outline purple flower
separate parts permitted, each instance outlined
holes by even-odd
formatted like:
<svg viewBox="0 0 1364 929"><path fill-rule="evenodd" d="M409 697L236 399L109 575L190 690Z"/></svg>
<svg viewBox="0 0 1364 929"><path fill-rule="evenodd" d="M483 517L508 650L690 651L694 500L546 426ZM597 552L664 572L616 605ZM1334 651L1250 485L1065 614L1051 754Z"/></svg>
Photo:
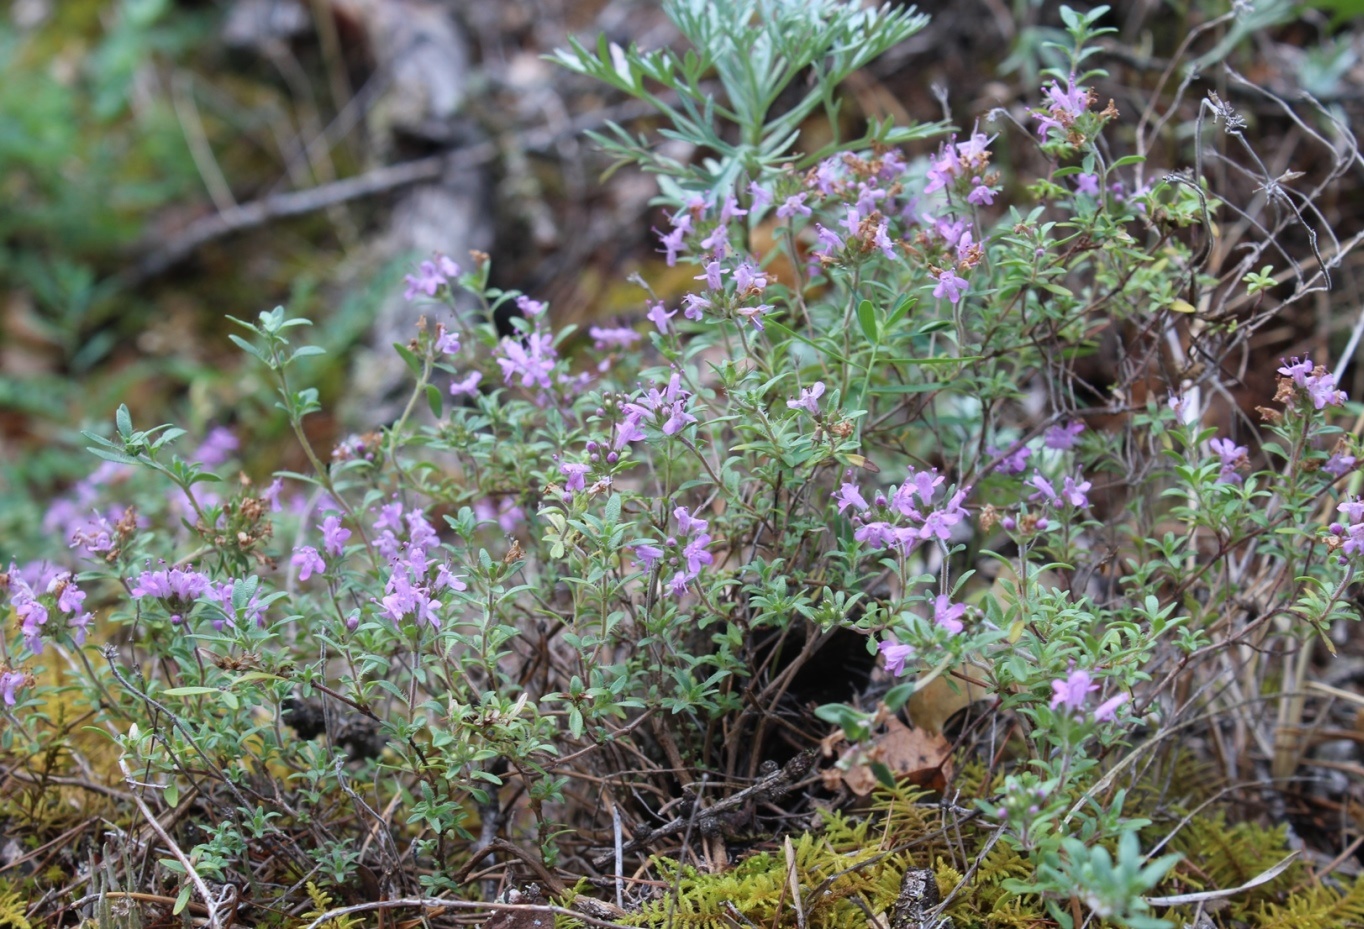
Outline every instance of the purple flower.
<svg viewBox="0 0 1364 929"><path fill-rule="evenodd" d="M983 133L973 132L966 142L956 143L957 152L962 162L977 162L988 157L988 146L992 140Z"/></svg>
<svg viewBox="0 0 1364 929"><path fill-rule="evenodd" d="M850 481L845 481L841 486L835 498L838 503L838 512L842 513L846 507L852 506L856 511L865 511L870 508L862 495L858 486Z"/></svg>
<svg viewBox="0 0 1364 929"><path fill-rule="evenodd" d="M728 226L718 223L699 244L704 252L710 256L713 262L722 262L727 256L730 250L728 235Z"/></svg>
<svg viewBox="0 0 1364 929"><path fill-rule="evenodd" d="M1082 173L1075 176L1075 188L1077 193L1090 196L1097 197L1100 195L1099 183L1099 178L1098 174Z"/></svg>
<svg viewBox="0 0 1364 929"><path fill-rule="evenodd" d="M1353 523L1359 523L1364 522L1364 500L1357 499L1345 500L1337 506L1338 512L1345 514L1348 522Z"/></svg>
<svg viewBox="0 0 1364 929"><path fill-rule="evenodd" d="M805 205L806 193L798 193L786 199L776 212L776 216L781 219L788 219L797 214L807 216L812 214L812 209Z"/></svg>
<svg viewBox="0 0 1364 929"><path fill-rule="evenodd" d="M333 557L338 557L343 553L344 545L352 534L351 530L343 526L340 517L332 515L323 519L320 527L323 535L324 550Z"/></svg>
<svg viewBox="0 0 1364 929"><path fill-rule="evenodd" d="M1316 410L1321 410L1328 405L1338 406L1343 404L1347 398L1345 393L1336 387L1335 376L1321 368L1320 373L1315 373L1305 379L1305 386Z"/></svg>
<svg viewBox="0 0 1364 929"><path fill-rule="evenodd" d="M719 211L718 221L719 225L724 226L731 222L734 219L747 215L747 210L739 208L737 199L733 194L729 194L724 198Z"/></svg>
<svg viewBox="0 0 1364 929"><path fill-rule="evenodd" d="M711 261L705 266L704 273L695 277L694 280L704 280L711 291L718 290L723 286L722 279L727 270L722 267L719 261Z"/></svg>
<svg viewBox="0 0 1364 929"><path fill-rule="evenodd" d="M665 305L662 301L658 301L649 305L649 309L646 315L647 319L654 324L660 333L666 333L669 327L669 320L676 315L677 311L667 312Z"/></svg>
<svg viewBox="0 0 1364 929"><path fill-rule="evenodd" d="M476 517L481 521L497 521L500 529L505 533L512 533L525 519L525 514L522 508L516 504L515 498L508 496L502 496L499 501L492 498L486 498L475 502L473 507Z"/></svg>
<svg viewBox="0 0 1364 929"><path fill-rule="evenodd" d="M381 506L378 518L373 522L373 528L377 530L387 530L402 531L403 527L402 518L404 507L400 500L395 500L390 503Z"/></svg>
<svg viewBox="0 0 1364 929"><path fill-rule="evenodd" d="M48 585L48 593L57 593L57 607L61 612L73 614L81 611L86 595L71 578L69 572L63 572Z"/></svg>
<svg viewBox="0 0 1364 929"><path fill-rule="evenodd" d="M708 520L699 519L690 514L686 508L679 506L673 510L673 515L677 522L681 535L688 536L694 533L705 533L708 528Z"/></svg>
<svg viewBox="0 0 1364 929"><path fill-rule="evenodd" d="M283 479L278 477L273 480L271 484L260 493L260 499L268 503L272 512L280 512L282 508L278 499L283 487Z"/></svg>
<svg viewBox="0 0 1364 929"><path fill-rule="evenodd" d="M651 570L653 566L664 554L662 549L650 543L639 543L632 547L637 561L637 566L646 571Z"/></svg>
<svg viewBox="0 0 1364 929"><path fill-rule="evenodd" d="M1352 470L1356 464L1356 457L1351 455L1338 453L1332 455L1322 467L1322 469L1337 479Z"/></svg>
<svg viewBox="0 0 1364 929"><path fill-rule="evenodd" d="M504 382L509 383L518 376L522 387L538 386L546 390L552 387L550 376L557 356L550 334L538 332L527 334L524 344L519 340L504 336L495 352L495 359L504 372Z"/></svg>
<svg viewBox="0 0 1364 929"><path fill-rule="evenodd" d="M562 463L559 467L560 472L567 478L565 489L571 492L584 490L585 486L585 476L591 469L591 465L583 463Z"/></svg>
<svg viewBox="0 0 1364 929"><path fill-rule="evenodd" d="M901 154L896 150L887 150L882 157L882 161L878 176L882 181L891 181L904 173L906 164Z"/></svg>
<svg viewBox="0 0 1364 929"><path fill-rule="evenodd" d="M687 293L683 298L683 313L685 318L695 321L700 321L703 317L702 309L709 309L712 305L710 300L697 294Z"/></svg>
<svg viewBox="0 0 1364 929"><path fill-rule="evenodd" d="M437 335L434 345L436 353L442 355L453 355L458 353L460 349L459 334L447 329L442 325L437 326Z"/></svg>
<svg viewBox="0 0 1364 929"><path fill-rule="evenodd" d="M936 492L936 488L943 484L944 477L938 474L936 468L917 473L911 469L910 474L906 481L906 485L913 484L914 492L925 506L931 505Z"/></svg>
<svg viewBox="0 0 1364 929"><path fill-rule="evenodd" d="M478 386L482 377L482 373L478 371L474 371L462 380L452 381L449 387L449 391L452 396L457 396L461 395L474 396L478 393Z"/></svg>
<svg viewBox="0 0 1364 929"><path fill-rule="evenodd" d="M310 546L302 546L294 549L290 564L299 568L299 581L307 581L314 571L324 573L326 569L326 564L316 549Z"/></svg>
<svg viewBox="0 0 1364 929"><path fill-rule="evenodd" d="M541 301L534 300L525 295L521 295L516 298L515 303L518 308L526 319L534 319L540 317L547 309L547 304Z"/></svg>
<svg viewBox="0 0 1364 929"><path fill-rule="evenodd" d="M674 596L680 597L684 595L687 589L688 578L682 571L677 571L669 582L670 589Z"/></svg>
<svg viewBox="0 0 1364 929"><path fill-rule="evenodd" d="M462 576L451 573L449 565L444 563L437 567L437 574L433 586L435 590L449 589L455 591L464 591L468 589L467 583L463 580Z"/></svg>
<svg viewBox="0 0 1364 929"><path fill-rule="evenodd" d="M765 328L762 321L762 317L773 308L770 305L764 304L750 307L740 307L735 310L736 315L747 318L757 330L764 331Z"/></svg>
<svg viewBox="0 0 1364 929"><path fill-rule="evenodd" d="M1052 127L1067 131L1078 116L1086 111L1089 105L1089 93L1085 88L1077 87L1075 83L1075 75L1071 74L1067 88L1063 91L1057 82L1053 81L1052 86L1044 91L1050 102L1044 102L1047 111L1034 111L1032 115L1039 120L1038 135L1045 138Z"/></svg>
<svg viewBox="0 0 1364 929"><path fill-rule="evenodd" d="M8 707L16 705L16 694L19 689L29 684L31 678L26 674L11 670L0 673L0 697Z"/></svg>
<svg viewBox="0 0 1364 929"><path fill-rule="evenodd" d="M1209 441L1209 447L1221 460L1221 471L1218 478L1218 482L1233 483L1241 483L1242 479L1237 471L1248 466L1248 447L1236 445L1229 439L1217 438Z"/></svg>
<svg viewBox="0 0 1364 929"><path fill-rule="evenodd" d="M446 278L436 264L430 261L423 261L419 266L417 275L407 275L404 280L407 286L404 295L405 299L411 301L420 293L433 298L441 287L447 284Z"/></svg>
<svg viewBox="0 0 1364 929"><path fill-rule="evenodd" d="M1109 721L1115 718L1117 708L1126 702L1129 698L1129 694L1123 693L1110 698L1099 705L1095 710L1093 714L1093 718L1095 722Z"/></svg>
<svg viewBox="0 0 1364 929"><path fill-rule="evenodd" d="M688 577L693 578L697 576L702 566L712 564L714 560L712 554L705 548L711 541L711 536L702 532L693 537L683 549L682 556L687 561Z"/></svg>
<svg viewBox="0 0 1364 929"><path fill-rule="evenodd" d="M755 181L750 183L748 189L751 199L751 209L755 212L759 211L773 202L773 197L771 192L761 186Z"/></svg>
<svg viewBox="0 0 1364 929"><path fill-rule="evenodd" d="M1298 386L1306 390L1314 405L1315 409L1320 410L1329 405L1342 405L1346 399L1344 392L1337 389L1335 377L1323 366L1314 366L1309 356L1300 360L1295 356L1277 370L1280 375L1290 379Z"/></svg>
<svg viewBox="0 0 1364 929"><path fill-rule="evenodd" d="M1295 356L1288 360L1277 370L1280 375L1291 379L1296 385L1306 387L1306 378L1313 373L1314 367L1309 356L1300 360Z"/></svg>
<svg viewBox="0 0 1364 929"><path fill-rule="evenodd" d="M668 267L675 267L677 256L680 252L686 250L687 246L684 241L685 237L690 230L690 216L684 216L687 222L684 226L680 224L666 235L660 234L660 243L663 247L662 251L666 254L666 263Z"/></svg>
<svg viewBox="0 0 1364 929"><path fill-rule="evenodd" d="M641 334L632 329L624 327L607 327L591 326L588 331L590 336L595 340L594 347L598 350L604 350L611 347L618 347L626 350L642 338Z"/></svg>
<svg viewBox="0 0 1364 929"><path fill-rule="evenodd" d="M819 415L818 400L825 392L826 388L822 381L817 381L809 387L801 389L797 399L786 401L789 409L803 409L813 416Z"/></svg>
<svg viewBox="0 0 1364 929"><path fill-rule="evenodd" d="M78 615L71 616L68 621L68 629L73 639L78 646L83 646L86 640L88 628L93 619L92 613L85 612Z"/></svg>
<svg viewBox="0 0 1364 929"><path fill-rule="evenodd" d="M862 215L857 206L847 206L845 218L841 225L846 229L849 236L854 237L858 236L862 221Z"/></svg>
<svg viewBox="0 0 1364 929"><path fill-rule="evenodd" d="M618 452L630 443L643 440L647 437L639 425L644 413L637 410L627 410L626 414L616 426L616 437L613 443L613 449Z"/></svg>
<svg viewBox="0 0 1364 929"><path fill-rule="evenodd" d="M958 277L952 269L948 268L940 271L937 278L938 282L933 291L933 296L938 299L947 298L953 305L959 302L968 283L965 279Z"/></svg>
<svg viewBox="0 0 1364 929"><path fill-rule="evenodd" d="M961 171L961 165L954 147L950 144L944 144L938 155L930 160L924 193L932 193L950 186Z"/></svg>
<svg viewBox="0 0 1364 929"><path fill-rule="evenodd" d="M896 256L894 249L894 244L888 235L887 229L888 229L887 223L883 218L876 228L873 240L874 245L879 249L887 259L894 259Z"/></svg>
<svg viewBox="0 0 1364 929"><path fill-rule="evenodd" d="M854 540L868 544L874 549L881 549L900 542L896 527L887 522L879 521L865 524L854 531Z"/></svg>
<svg viewBox="0 0 1364 929"><path fill-rule="evenodd" d="M1049 503L1060 506L1060 499L1050 481L1038 472L1034 470L1034 474L1024 483L1028 486L1034 487L1037 492L1030 495L1028 499L1033 502L1044 499Z"/></svg>
<svg viewBox="0 0 1364 929"><path fill-rule="evenodd" d="M1071 671L1066 679L1057 679L1052 682L1053 694L1050 706L1053 710L1062 705L1071 710L1078 710L1083 706L1089 693L1098 690L1098 685L1094 683L1090 674L1082 669L1076 669Z"/></svg>
<svg viewBox="0 0 1364 929"><path fill-rule="evenodd" d="M1086 495L1091 487L1091 481L1083 481L1078 483L1071 476L1067 475L1064 480L1064 484L1061 494L1071 505L1077 508L1086 508L1091 504Z"/></svg>
<svg viewBox="0 0 1364 929"><path fill-rule="evenodd" d="M209 431L204 440L191 457L199 463L208 468L213 468L224 463L239 446L239 442L234 434L226 428L221 426L217 426Z"/></svg>
<svg viewBox="0 0 1364 929"><path fill-rule="evenodd" d="M918 531L918 538L924 540L935 538L943 542L950 541L952 527L960 521L960 517L955 513L944 510L934 510L925 516L923 524Z"/></svg>
<svg viewBox="0 0 1364 929"><path fill-rule="evenodd" d="M1085 425L1079 421L1070 421L1065 426L1053 425L1046 430L1043 437L1044 445L1048 448L1056 450L1068 450L1074 446L1078 437L1085 429Z"/></svg>
<svg viewBox="0 0 1364 929"><path fill-rule="evenodd" d="M132 581L131 596L135 599L148 597L175 602L182 606L186 606L205 593L210 583L207 576L191 569L174 567L152 572L145 571Z"/></svg>
<svg viewBox="0 0 1364 929"><path fill-rule="evenodd" d="M829 230L817 222L815 226L818 240L818 244L813 253L826 257L839 250L843 247L843 243L837 234Z"/></svg>
<svg viewBox="0 0 1364 929"><path fill-rule="evenodd" d="M838 182L841 171L841 161L835 156L831 156L820 163L816 170L814 180L821 194L826 196L834 191L834 185Z"/></svg>
<svg viewBox="0 0 1364 929"><path fill-rule="evenodd" d="M1004 475L1019 474L1026 470L1026 462L1031 453L1030 449L1025 446L1020 446L1008 455L1003 455L994 468ZM987 454L991 456L999 456L1003 454L1000 449L991 446L986 449Z"/></svg>
<svg viewBox="0 0 1364 929"><path fill-rule="evenodd" d="M884 658L886 671L895 676L902 676L904 672L904 663L915 655L915 650L912 646L900 644L894 637L888 636L878 644L878 650Z"/></svg>
<svg viewBox="0 0 1364 929"><path fill-rule="evenodd" d="M939 594L935 599L934 612L934 620L935 624L948 630L951 635L962 633L964 626L960 619L966 612L966 604L952 604L946 595Z"/></svg>
<svg viewBox="0 0 1364 929"><path fill-rule="evenodd" d="M950 221L944 218L940 218L934 222L934 232L943 240L945 245L951 247L958 247L963 237L969 235L969 230L965 219L958 219Z"/></svg>
<svg viewBox="0 0 1364 929"><path fill-rule="evenodd" d="M735 290L737 295L743 295L751 290L760 293L765 289L768 283L766 273L756 267L750 261L744 261L737 266L734 271Z"/></svg>
<svg viewBox="0 0 1364 929"><path fill-rule="evenodd" d="M646 417L651 417L656 421L663 418L662 430L665 435L675 435L689 424L697 422L696 418L685 411L685 402L692 394L680 388L680 376L675 370L666 388L662 392L656 387L651 387L639 401L625 404L626 417L618 427L619 431L615 449L621 449L625 443L644 438L637 425Z"/></svg>
<svg viewBox="0 0 1364 929"><path fill-rule="evenodd" d="M979 206L988 206L993 204L996 193L990 186L986 185L981 177L975 177L972 181L972 188L966 198L969 203Z"/></svg>

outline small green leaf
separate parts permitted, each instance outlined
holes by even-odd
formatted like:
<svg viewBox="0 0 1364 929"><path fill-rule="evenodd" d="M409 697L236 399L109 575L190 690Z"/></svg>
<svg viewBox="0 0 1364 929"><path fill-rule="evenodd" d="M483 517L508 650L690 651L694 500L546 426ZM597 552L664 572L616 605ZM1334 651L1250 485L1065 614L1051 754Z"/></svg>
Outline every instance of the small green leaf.
<svg viewBox="0 0 1364 929"><path fill-rule="evenodd" d="M441 391L433 383L426 386L427 401L434 416L438 419L442 418L443 408L443 400Z"/></svg>
<svg viewBox="0 0 1364 929"><path fill-rule="evenodd" d="M116 427L119 435L125 438L129 437L132 432L131 418L129 409L126 404L120 404L116 412Z"/></svg>
<svg viewBox="0 0 1364 929"><path fill-rule="evenodd" d="M875 309L870 300L863 299L857 307L857 316L861 327L868 340L874 345L878 344L879 338Z"/></svg>
<svg viewBox="0 0 1364 929"><path fill-rule="evenodd" d="M192 889L192 885L186 884L181 890L176 900L172 910L173 915L179 915L188 905Z"/></svg>
<svg viewBox="0 0 1364 929"><path fill-rule="evenodd" d="M173 807L178 806L179 800L179 793L178 786L173 780L164 787L163 796L169 806Z"/></svg>
<svg viewBox="0 0 1364 929"><path fill-rule="evenodd" d="M201 686L188 686L168 689L162 692L165 696L194 696L219 693L218 688Z"/></svg>

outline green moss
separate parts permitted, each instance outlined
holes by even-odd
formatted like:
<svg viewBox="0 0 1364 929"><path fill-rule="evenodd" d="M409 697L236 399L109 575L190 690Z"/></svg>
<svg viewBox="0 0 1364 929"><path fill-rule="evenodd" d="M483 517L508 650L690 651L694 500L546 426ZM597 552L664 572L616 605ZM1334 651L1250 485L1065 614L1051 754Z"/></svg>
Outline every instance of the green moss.
<svg viewBox="0 0 1364 929"><path fill-rule="evenodd" d="M952 894L995 831L991 824L973 820L945 829L942 811L926 795L910 787L876 794L871 811L855 816L827 813L822 829L791 838L789 846L755 853L722 873L708 873L670 858L654 858L655 881L669 889L644 903L621 922L648 928L713 929L800 927L790 883L793 864L805 929L862 929L894 905L905 870L932 866L944 898ZM1287 828L1228 822L1222 812L1190 816L1179 811L1150 833L1173 834L1168 847L1186 856L1156 892L1161 895L1238 887L1287 857ZM1325 929L1364 924L1364 881L1338 889L1308 885L1307 868L1295 863L1274 880L1207 908L1215 927L1261 929ZM1006 892L1005 881L1032 877L1033 864L1004 842L996 842L947 908L955 929L1035 929L1054 926L1039 897ZM1193 907L1169 908L1158 914L1178 926L1193 922ZM967 771L962 780L979 782L982 773Z"/></svg>

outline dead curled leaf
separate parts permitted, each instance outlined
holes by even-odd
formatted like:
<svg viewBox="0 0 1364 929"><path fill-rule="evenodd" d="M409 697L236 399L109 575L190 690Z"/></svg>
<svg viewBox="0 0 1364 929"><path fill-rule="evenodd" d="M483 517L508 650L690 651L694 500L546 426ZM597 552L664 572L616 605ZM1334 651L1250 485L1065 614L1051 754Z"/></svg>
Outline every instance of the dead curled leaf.
<svg viewBox="0 0 1364 929"><path fill-rule="evenodd" d="M892 715L885 719L883 730L873 737L869 745L851 745L840 757L837 767L826 773L826 781L838 778L857 796L867 796L881 783L874 769L878 764L897 781L938 790L944 789L952 774L951 743L940 733L906 726Z"/></svg>

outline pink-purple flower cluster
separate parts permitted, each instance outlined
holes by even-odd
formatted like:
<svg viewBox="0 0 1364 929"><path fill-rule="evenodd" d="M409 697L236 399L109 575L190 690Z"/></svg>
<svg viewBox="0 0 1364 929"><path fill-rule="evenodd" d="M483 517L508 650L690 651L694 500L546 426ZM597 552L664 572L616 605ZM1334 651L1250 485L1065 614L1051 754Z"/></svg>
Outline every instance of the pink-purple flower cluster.
<svg viewBox="0 0 1364 929"><path fill-rule="evenodd" d="M207 594L213 582L207 575L194 569L178 565L154 570L145 570L137 577L129 579L130 595L135 599L157 599L169 613L172 624L181 624L199 598Z"/></svg>
<svg viewBox="0 0 1364 929"><path fill-rule="evenodd" d="M27 648L36 654L42 651L42 634L53 613L66 614L67 629L77 644L83 644L92 615L83 606L86 595L75 582L70 572L43 562L38 562L21 567L11 563L8 574L0 576L6 580L0 587L7 586L9 604L19 622L19 627Z"/></svg>
<svg viewBox="0 0 1364 929"><path fill-rule="evenodd" d="M458 278L461 272L460 266L444 254L433 255L433 260L421 262L416 275L407 275L404 279L406 286L404 297L411 302L419 293L433 298L443 287L447 287Z"/></svg>
<svg viewBox="0 0 1364 929"><path fill-rule="evenodd" d="M523 388L538 387L548 391L552 386L551 376L558 358L551 334L541 330L537 327L523 338L504 337L494 351L494 358L503 371L504 383L511 383L515 377Z"/></svg>
<svg viewBox="0 0 1364 929"><path fill-rule="evenodd" d="M1039 121L1037 132L1039 136L1046 138L1051 129L1058 129L1064 136L1068 135L1077 118L1087 111L1092 101L1091 93L1088 89L1076 86L1074 73L1069 78L1067 87L1063 90L1057 81L1053 81L1050 87L1045 89L1046 98L1041 109L1033 111L1032 116Z"/></svg>
<svg viewBox="0 0 1364 929"><path fill-rule="evenodd" d="M1091 482L1077 479L1069 475L1064 476L1062 489L1059 494L1050 480L1035 470L1032 476L1024 484L1035 489L1028 498L1029 502L1042 502L1058 508L1068 504L1076 508L1087 508L1090 504L1087 494L1091 487Z"/></svg>
<svg viewBox="0 0 1364 929"><path fill-rule="evenodd" d="M1277 370L1280 375L1297 388L1305 393L1312 403L1314 408L1319 411L1329 405L1336 406L1343 405L1347 398L1345 393L1338 389L1335 377L1322 365L1314 365L1309 356L1300 360L1295 356Z"/></svg>
<svg viewBox="0 0 1364 929"><path fill-rule="evenodd" d="M445 590L462 591L468 588L461 575L454 574L448 561L436 563L433 557L440 548L438 535L420 508L405 511L402 501L395 500L382 506L373 524L376 534L373 541L374 547L389 560L389 574L382 599L375 601L383 614L397 625L410 615L418 625L425 623L437 628L442 624L438 611L444 606L438 595ZM407 535L406 541L400 538L401 533Z"/></svg>
<svg viewBox="0 0 1364 929"><path fill-rule="evenodd" d="M943 629L951 636L959 635L964 629L963 618L968 610L965 603L952 603L950 598L944 594L938 594L933 600L933 622L936 627ZM878 650L884 659L886 671L897 677L903 675L905 662L916 655L916 650L913 646L901 643L892 635L886 635L878 645Z"/></svg>
<svg viewBox="0 0 1364 929"><path fill-rule="evenodd" d="M967 202L973 205L992 205L997 192L993 186L998 180L997 176L989 171L990 154L987 148L991 140L984 133L973 132L967 141L958 143L953 135L930 161L924 193L929 194L943 189L950 195L954 193L964 194Z"/></svg>
<svg viewBox="0 0 1364 929"><path fill-rule="evenodd" d="M662 546L647 542L636 543L633 548L638 567L646 571L652 570L655 564L665 559L668 566L675 569L668 586L673 595L680 597L687 591L689 583L699 576L702 567L713 564L714 558L707 548L713 538L708 533L708 521L695 517L684 507L676 507L673 512L678 528L678 536L670 536Z"/></svg>
<svg viewBox="0 0 1364 929"><path fill-rule="evenodd" d="M1338 541L1343 555L1338 559L1342 565L1348 563L1349 557L1364 554L1364 500L1352 499L1340 503L1337 508L1344 517L1344 522L1333 522L1329 528Z"/></svg>
<svg viewBox="0 0 1364 929"><path fill-rule="evenodd" d="M19 689L31 685L33 681L32 675L13 669L7 669L0 673L0 697L6 706L15 706L17 702L17 693Z"/></svg>
<svg viewBox="0 0 1364 929"><path fill-rule="evenodd" d="M1083 669L1072 669L1066 678L1055 679L1052 683L1053 694L1050 704L1052 710L1062 707L1069 711L1081 711L1088 701L1089 695L1099 689L1089 672ZM1126 693L1117 695L1100 704L1093 712L1093 720L1098 722L1115 719L1116 709L1129 699Z"/></svg>
<svg viewBox="0 0 1364 929"><path fill-rule="evenodd" d="M871 512L873 507L868 505L859 487L850 480L843 482L836 496L839 512L850 508L856 512L852 519L858 527L853 534L855 539L877 549L891 547L907 555L919 542L931 539L946 542L950 540L953 528L969 515L963 504L970 487L959 488L938 506L934 502L945 479L934 469L920 472L910 468L908 477L893 493L888 502L883 495L876 495L876 507L883 519L867 520L862 514Z"/></svg>
<svg viewBox="0 0 1364 929"><path fill-rule="evenodd" d="M646 437L640 425L645 422L659 426L664 435L675 435L688 425L697 422L697 418L686 411L686 402L691 396L690 392L681 388L680 375L674 370L666 387L660 391L657 386L650 387L638 401L623 404L624 415L616 427L616 436L612 447L618 452L630 443L642 440Z"/></svg>
<svg viewBox="0 0 1364 929"><path fill-rule="evenodd" d="M524 523L526 518L523 508L518 505L515 498L509 495L498 498L485 498L475 502L473 508L475 515L480 522L496 521L503 533L511 533Z"/></svg>
<svg viewBox="0 0 1364 929"><path fill-rule="evenodd" d="M1219 457L1221 469L1219 474L1218 481L1224 483L1241 483L1242 479L1238 471L1245 470L1249 467L1248 449L1244 446L1236 445L1232 440L1224 438L1215 438L1209 441L1209 449Z"/></svg>

